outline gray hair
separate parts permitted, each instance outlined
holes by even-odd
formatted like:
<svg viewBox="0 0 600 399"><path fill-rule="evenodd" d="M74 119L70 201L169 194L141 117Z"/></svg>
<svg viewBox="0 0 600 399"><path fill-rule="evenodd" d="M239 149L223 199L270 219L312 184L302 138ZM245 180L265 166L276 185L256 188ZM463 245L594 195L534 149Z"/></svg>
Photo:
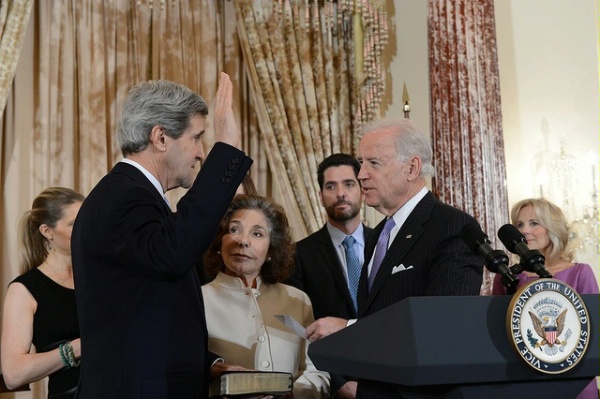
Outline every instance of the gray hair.
<svg viewBox="0 0 600 399"><path fill-rule="evenodd" d="M361 135L362 136L374 131L389 130L395 133L396 141L396 150L399 160L403 162L407 161L411 156L417 156L422 160L421 176L434 176L435 170L432 164L432 150L429 136L425 135L417 125L409 119L405 118L390 118L373 121L367 124L363 125Z"/></svg>
<svg viewBox="0 0 600 399"><path fill-rule="evenodd" d="M169 137L177 139L189 126L190 118L195 115L208 116L208 108L203 98L185 86L167 80L157 80L155 81L144 81L132 87L123 103L117 130L117 139L123 155L140 152L146 148L149 143L149 136L154 126L162 126Z"/></svg>

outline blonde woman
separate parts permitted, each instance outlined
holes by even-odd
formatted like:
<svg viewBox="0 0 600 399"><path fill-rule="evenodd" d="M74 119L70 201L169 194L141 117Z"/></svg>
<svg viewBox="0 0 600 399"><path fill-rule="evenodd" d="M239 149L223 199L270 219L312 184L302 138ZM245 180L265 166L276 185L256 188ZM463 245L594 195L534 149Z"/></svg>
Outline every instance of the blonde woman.
<svg viewBox="0 0 600 399"><path fill-rule="evenodd" d="M565 282L580 294L596 294L600 291L593 272L589 264L573 263L573 255L567 248L569 236L568 224L562 210L554 204L544 199L531 198L520 201L511 208L511 221L525 237L529 247L540 251L545 258L545 266L555 279ZM595 378L575 399L598 399L598 388ZM519 275L519 287L539 278L537 274L525 271ZM496 275L492 291L493 295L503 295L507 292L501 282L500 275Z"/></svg>
<svg viewBox="0 0 600 399"><path fill-rule="evenodd" d="M74 398L79 377L80 339L72 270L70 243L72 227L84 197L68 188L53 187L45 190L33 201L32 209L25 214L20 224L20 238L22 250L21 274L9 284L4 304L1 349L2 370L6 385L10 389L36 381L49 375L48 398Z"/></svg>

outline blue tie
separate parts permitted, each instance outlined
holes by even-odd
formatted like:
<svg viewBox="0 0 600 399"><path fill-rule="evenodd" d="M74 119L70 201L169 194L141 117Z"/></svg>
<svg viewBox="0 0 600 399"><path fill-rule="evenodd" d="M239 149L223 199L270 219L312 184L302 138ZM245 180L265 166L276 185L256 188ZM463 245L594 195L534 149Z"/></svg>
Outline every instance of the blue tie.
<svg viewBox="0 0 600 399"><path fill-rule="evenodd" d="M369 273L368 284L369 290L370 290L376 275L384 257L387 251L390 235L391 230L395 227L395 223L393 217L389 217L386 222L383 229L378 239L376 249L374 256L370 274Z"/></svg>
<svg viewBox="0 0 600 399"><path fill-rule="evenodd" d="M343 241L343 245L345 249L345 254L348 276L348 286L349 290L354 306L355 312L357 312L357 290L361 272L361 266L360 261L354 249L354 244L356 240L351 236L347 236Z"/></svg>

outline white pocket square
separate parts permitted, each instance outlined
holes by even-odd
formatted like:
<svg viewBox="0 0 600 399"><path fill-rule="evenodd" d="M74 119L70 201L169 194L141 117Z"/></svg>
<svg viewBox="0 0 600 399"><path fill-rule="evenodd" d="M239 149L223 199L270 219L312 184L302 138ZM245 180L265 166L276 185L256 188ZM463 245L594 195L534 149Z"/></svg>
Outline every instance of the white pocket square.
<svg viewBox="0 0 600 399"><path fill-rule="evenodd" d="M414 267L411 265L407 267L406 267L402 264L399 265L394 267L393 268L391 274L393 274L406 270L411 269Z"/></svg>

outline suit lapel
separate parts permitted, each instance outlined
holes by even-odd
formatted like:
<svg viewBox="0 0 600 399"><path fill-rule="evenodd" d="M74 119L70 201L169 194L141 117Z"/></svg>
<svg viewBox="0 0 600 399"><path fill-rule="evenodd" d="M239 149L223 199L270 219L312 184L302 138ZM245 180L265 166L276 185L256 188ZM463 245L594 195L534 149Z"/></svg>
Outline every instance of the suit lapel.
<svg viewBox="0 0 600 399"><path fill-rule="evenodd" d="M318 250L326 261L325 263L329 271L333 277L333 280L340 290L340 292L345 292L344 297L347 303L353 308L352 301L349 292L346 279L343 272L343 268L335 248L328 233L326 225L321 229L319 230L317 235L318 243Z"/></svg>
<svg viewBox="0 0 600 399"><path fill-rule="evenodd" d="M366 253L369 258L365 263L361 277L361 289L367 298L365 306L361 308L361 314L366 310L383 285L385 281L391 274L393 268L401 264L403 259L408 251L412 248L424 231L423 226L429 219L433 207L437 200L430 191L424 198L419 202L401 227L387 251L373 282L372 289L368 291L367 272L368 263L373 255L377 241L385 223L384 219L376 228L374 234L372 234L365 249ZM411 266L406 263L405 267ZM419 265L412 265L416 267Z"/></svg>
<svg viewBox="0 0 600 399"><path fill-rule="evenodd" d="M362 270L361 275L361 285L362 283L363 277L366 281L368 278L368 265L373 257L376 244L379 237L383 229L385 222L385 218L374 228L373 233L369 235L368 239L366 241L365 246L364 259L365 259Z"/></svg>
<svg viewBox="0 0 600 399"><path fill-rule="evenodd" d="M402 226L388 250L381 264L378 272L373 282L369 295L370 300L377 293L387 278L391 275L392 269L396 266L400 265L401 261L423 232L422 223L424 221L416 218L409 217ZM405 267L410 266L406 263Z"/></svg>
<svg viewBox="0 0 600 399"><path fill-rule="evenodd" d="M376 226L368 237L365 243L364 261L359 282L358 295L358 300L359 316L366 310L367 304L372 301L369 297L368 282L368 266L374 254L375 247L378 239L383 229L385 222L385 218Z"/></svg>

